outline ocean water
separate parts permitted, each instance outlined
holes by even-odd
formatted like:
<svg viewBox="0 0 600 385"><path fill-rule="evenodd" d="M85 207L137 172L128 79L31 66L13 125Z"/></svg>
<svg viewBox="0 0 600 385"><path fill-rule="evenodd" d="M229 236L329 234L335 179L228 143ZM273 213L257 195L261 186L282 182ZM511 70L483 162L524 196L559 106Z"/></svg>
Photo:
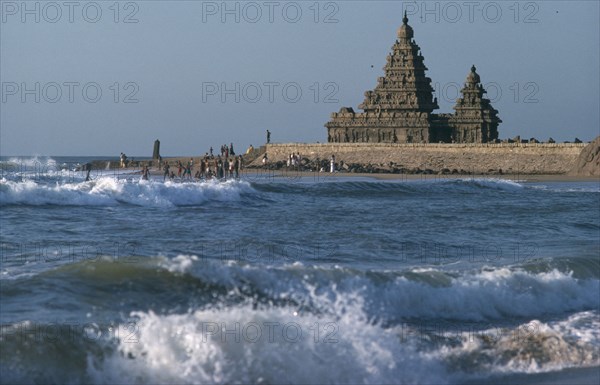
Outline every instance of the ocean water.
<svg viewBox="0 0 600 385"><path fill-rule="evenodd" d="M600 373L600 182L525 182L515 179L470 178L399 180L311 175L243 174L240 180L197 182L166 181L156 174L147 182L131 171L94 170L90 182L76 167L90 158L37 157L0 159L0 325L0 383L300 383L443 384L512 382L527 383L597 383Z"/></svg>

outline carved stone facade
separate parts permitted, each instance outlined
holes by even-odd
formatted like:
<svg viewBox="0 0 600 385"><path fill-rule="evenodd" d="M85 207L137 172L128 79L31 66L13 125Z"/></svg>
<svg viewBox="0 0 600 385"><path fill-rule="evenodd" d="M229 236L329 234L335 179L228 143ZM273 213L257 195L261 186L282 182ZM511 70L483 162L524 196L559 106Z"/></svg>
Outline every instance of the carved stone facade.
<svg viewBox="0 0 600 385"><path fill-rule="evenodd" d="M402 25L398 30L398 37L384 67L385 77L380 77L374 90L365 92L364 102L358 107L365 112L355 112L352 108L344 107L337 113L333 113L330 120L325 126L328 130L328 142L341 143L351 142L386 143L489 142L498 138L497 126L501 121L497 116L488 99L482 98L485 92L473 65L462 92L462 97L458 99L455 108L456 114L432 114L438 108L437 99L433 97L432 80L425 75L426 67L419 47L413 39L413 30L408 24L408 19L405 12Z"/></svg>
<svg viewBox="0 0 600 385"><path fill-rule="evenodd" d="M486 92L480 82L480 78L476 71L475 66L471 66L471 71L467 77L464 88L461 91L462 97L458 98L454 107L455 113L449 117L449 124L452 129L451 138L453 142L462 143L484 143L493 141L498 138L498 126L501 121L497 115L498 111L491 106L490 101L482 96Z"/></svg>

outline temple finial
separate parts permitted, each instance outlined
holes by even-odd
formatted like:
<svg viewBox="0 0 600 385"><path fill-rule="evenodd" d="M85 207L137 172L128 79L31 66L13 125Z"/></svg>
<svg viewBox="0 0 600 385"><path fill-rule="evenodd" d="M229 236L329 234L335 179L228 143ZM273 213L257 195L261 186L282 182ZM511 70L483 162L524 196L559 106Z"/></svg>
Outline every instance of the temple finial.
<svg viewBox="0 0 600 385"><path fill-rule="evenodd" d="M407 13L406 9L404 12L403 23L406 24L408 23Z"/></svg>

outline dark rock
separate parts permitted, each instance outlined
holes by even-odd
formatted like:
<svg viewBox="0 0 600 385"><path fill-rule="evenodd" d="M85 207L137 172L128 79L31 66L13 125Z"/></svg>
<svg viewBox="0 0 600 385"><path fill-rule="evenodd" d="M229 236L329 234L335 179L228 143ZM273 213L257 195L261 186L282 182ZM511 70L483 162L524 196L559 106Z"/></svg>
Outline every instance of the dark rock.
<svg viewBox="0 0 600 385"><path fill-rule="evenodd" d="M573 168L569 173L570 175L587 176L600 176L600 136L598 136L582 150Z"/></svg>

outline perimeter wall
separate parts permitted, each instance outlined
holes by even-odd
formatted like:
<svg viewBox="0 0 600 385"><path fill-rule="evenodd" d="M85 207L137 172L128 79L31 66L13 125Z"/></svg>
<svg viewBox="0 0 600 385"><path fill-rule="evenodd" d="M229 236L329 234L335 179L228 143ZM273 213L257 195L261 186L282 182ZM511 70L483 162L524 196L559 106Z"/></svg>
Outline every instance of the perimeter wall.
<svg viewBox="0 0 600 385"><path fill-rule="evenodd" d="M580 153L587 143L526 143L472 144L386 144L356 143L327 143L319 144L287 143L285 144L267 144L266 151L270 162L284 161L293 153L300 153L303 158L316 159L328 159L335 154L337 164L341 161L347 164L386 166L409 169L429 169L437 172L443 169L453 169L479 173L501 170L505 172L515 172L535 174L564 174L574 167ZM261 156L253 163L260 165Z"/></svg>

